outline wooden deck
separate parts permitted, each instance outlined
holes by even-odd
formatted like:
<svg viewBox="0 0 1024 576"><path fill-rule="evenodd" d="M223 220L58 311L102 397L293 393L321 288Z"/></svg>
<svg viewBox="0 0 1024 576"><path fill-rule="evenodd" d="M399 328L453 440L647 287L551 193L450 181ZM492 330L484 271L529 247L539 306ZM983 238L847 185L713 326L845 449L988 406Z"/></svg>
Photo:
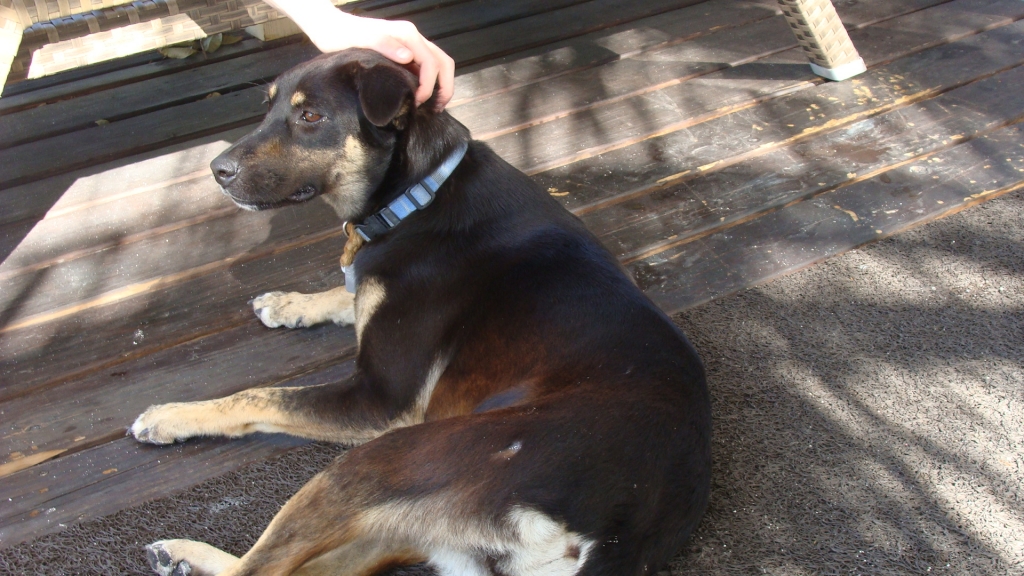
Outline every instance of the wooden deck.
<svg viewBox="0 0 1024 576"><path fill-rule="evenodd" d="M516 0L373 0L357 5L368 14L411 19L461 64L451 113L575 212L620 257L651 297L672 312L813 264L835 254L1024 186L1024 67L1024 3L1017 0L835 0L870 71L851 81L829 84L812 75L773 0ZM210 160L261 117L265 81L316 52L308 43L247 41L223 49L204 59L160 61L146 55L8 87L0 106L0 474L0 548L154 498L301 444L296 440L272 435L238 441L200 440L169 448L143 447L123 435L135 416L152 403L212 398L254 386L313 383L340 377L350 371L355 337L351 329L268 330L254 318L246 300L268 289L321 290L342 283L337 264L343 233L320 202L274 212L242 213L220 196L207 168Z"/></svg>

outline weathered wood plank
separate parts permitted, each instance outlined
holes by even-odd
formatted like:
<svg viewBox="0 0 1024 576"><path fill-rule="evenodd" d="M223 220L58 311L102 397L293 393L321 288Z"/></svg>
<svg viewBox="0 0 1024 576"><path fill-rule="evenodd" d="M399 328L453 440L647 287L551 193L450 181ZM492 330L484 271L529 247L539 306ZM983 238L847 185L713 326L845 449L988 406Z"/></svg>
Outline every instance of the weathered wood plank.
<svg viewBox="0 0 1024 576"><path fill-rule="evenodd" d="M175 401L191 401L219 397L252 387L272 385L307 372L342 362L352 356L355 346L354 331L349 328L327 326L306 330L273 330L266 328L251 314L241 326L123 363L113 368L93 372L49 388L44 394L35 393L5 400L2 408L7 416L0 434L0 453L5 462L13 455L65 449L70 453L120 438L136 417L150 405Z"/></svg>
<svg viewBox="0 0 1024 576"><path fill-rule="evenodd" d="M626 202L661 190L673 182L678 183L747 158L865 117L880 114L892 109L1017 65L1021 55L1015 47L1016 38L1024 31L1024 25L1018 23L906 57L887 67L872 70L850 83L824 84L774 100L770 107L760 107L721 117L644 141L639 145L610 152L538 174L535 178L545 186L569 192L560 198L566 207L580 214L586 214L618 202ZM961 74L961 66L973 70L974 74ZM976 58L977 53L987 54L985 58Z"/></svg>
<svg viewBox="0 0 1024 576"><path fill-rule="evenodd" d="M494 2L490 0L470 0L467 2L407 15L408 19L415 23L420 32L435 42L440 39L522 19L541 14L578 5L586 9L586 5L595 0L518 0L514 2Z"/></svg>
<svg viewBox="0 0 1024 576"><path fill-rule="evenodd" d="M148 112L200 99L216 92L221 94L268 81L294 65L320 53L309 43L294 43L276 49L238 57L219 64L196 67L177 73L103 91L0 117L0 149L92 127L97 120L118 121ZM492 21L503 21L584 1L580 0L561 0L561 4L551 4L550 0L538 0L497 5L479 0L434 12L417 22L423 32L433 37L451 33L464 21L462 28L481 27Z"/></svg>
<svg viewBox="0 0 1024 576"><path fill-rule="evenodd" d="M898 166L879 174L708 235L628 266L652 299L667 311L681 310L803 268L846 251L1024 187L1024 160L1020 151L1024 128L1012 126L917 161Z"/></svg>
<svg viewBox="0 0 1024 576"><path fill-rule="evenodd" d="M282 41L271 43L265 43L255 39L247 39L238 43L226 46L211 54L199 54L187 59L166 59L154 51L141 56L147 63L117 69L101 74L97 74L88 70L74 70L36 80L29 80L5 86L4 95L0 100L0 115L12 114L19 111L145 80L171 74L214 63L222 62L241 56L258 52L269 51L289 42Z"/></svg>
<svg viewBox="0 0 1024 576"><path fill-rule="evenodd" d="M380 18L392 19L398 17L441 8L470 1L471 0L366 0L349 5L352 13Z"/></svg>
<svg viewBox="0 0 1024 576"><path fill-rule="evenodd" d="M909 85L882 82L885 73L873 70L857 81L874 78L873 84L883 91L867 99L842 97L838 93L848 89L842 84L808 88L808 96L798 95L784 96L768 105L717 116L687 127L537 174L534 178L542 185L558 189L565 206L581 215L618 202L624 202L660 190L670 181L681 182L715 168L721 169L732 158L769 149L802 134L806 136L837 127L837 119L857 120L856 113L878 114L895 105L898 99L914 94ZM892 21L891 26L913 35L909 48L921 42L932 43L935 37L923 33L921 26L942 25L936 33L964 36L967 32L1006 23L1006 30L986 33L959 41L947 48L936 48L908 57L883 70L902 75L917 85L918 98L927 96L927 90L943 91L976 77L973 73L958 77L946 71L929 70L935 63L953 58L957 65L967 69L978 66L978 76L992 73L1019 60L1012 43L1021 32L1020 24L1010 25L1007 18L1021 17L1020 5L1015 3L990 4L987 8L1010 8L1016 11L992 19L976 13L978 2L954 2L943 6L935 18L926 12ZM902 48L899 35L866 39L860 48L871 59L889 59ZM760 68L760 62L722 73L719 83L728 75L748 76L747 67ZM812 103L819 107L813 116L802 114ZM985 53L985 59L973 59L975 53Z"/></svg>
<svg viewBox="0 0 1024 576"><path fill-rule="evenodd" d="M592 110L593 130L602 131L599 108L616 102L639 97L723 69L740 65L793 47L794 43L787 24L780 15L739 27L727 29L701 37L699 41L687 42L649 51L638 57L620 59L601 66L575 72L508 91L499 98L487 98L453 109L454 115L471 129L477 138L488 140L572 115L578 118ZM585 124L588 119L580 119L576 124ZM644 110L637 110L637 116L644 114Z"/></svg>
<svg viewBox="0 0 1024 576"><path fill-rule="evenodd" d="M0 204L5 208L0 213L0 225L27 219L37 221L45 217L58 217L101 207L105 204L123 201L137 195L163 196L194 179L208 178L209 163L217 154L252 128L245 127L183 142L102 164L93 165L65 174L44 179L18 187L0 191ZM158 207L160 213L167 213L172 209L173 199L165 197ZM197 200L198 196L184 196L177 204L179 209ZM125 235L146 229L142 228L123 228L115 225ZM90 212L90 218L105 218ZM146 218L141 214L134 214L131 218ZM169 223L165 220L151 225L159 225ZM111 211L103 210L109 218ZM72 249L83 248L81 244ZM195 215L190 212L185 218Z"/></svg>
<svg viewBox="0 0 1024 576"><path fill-rule="evenodd" d="M54 310L44 316L30 317L19 326L8 324L0 331L4 344L0 349L0 372L4 385L0 393L6 398L40 390L100 370L248 322L253 317L246 300L269 290L321 291L342 284L337 258L343 248L344 236L340 226L287 242L261 245L256 249L207 265L103 294L65 309Z"/></svg>
<svg viewBox="0 0 1024 576"><path fill-rule="evenodd" d="M116 482L120 481L101 472L112 467L113 461L96 455L107 453L100 447L120 441L124 436L119 436L116 440L94 446L86 445L87 439L80 440L84 445L69 448L63 460L84 452L90 452L88 468L76 465L70 467L82 470L68 477L69 467L54 459L36 467L37 474L16 473L6 477L0 485L0 498L11 505L0 508L0 525L4 525L7 519L43 506L54 498L94 484L98 481ZM341 355L336 358L321 358L320 363L297 375L272 382L271 386L307 386L341 381L350 376L355 368L355 360L349 356ZM171 465L180 458L188 456L181 451L155 447L130 441L130 445L137 445L138 451L121 447L128 459L118 469L123 472L133 467L140 462L145 463L157 459L161 465Z"/></svg>
<svg viewBox="0 0 1024 576"><path fill-rule="evenodd" d="M0 265L0 279L6 287L0 297L0 308L8 311L0 328L2 333L36 315L42 315L136 285L147 284L163 277L173 277L184 271L224 263L229 266L233 257L259 250L261 246L285 245L305 236L341 226L342 222L323 200L316 200L280 213L270 211L253 213L239 210L204 179L192 181L219 202L216 208L189 220L181 221L121 242L108 242L109 248L77 254L67 254L49 266L22 267L7 275ZM20 251L32 251L37 231L33 230L11 256L20 261ZM24 258L40 256L32 253Z"/></svg>
<svg viewBox="0 0 1024 576"><path fill-rule="evenodd" d="M458 94L467 95L461 100L472 101L486 92L494 92L494 86L506 85L511 88L569 71L577 67L594 64L579 55L600 51L604 58L632 55L672 41L695 38L711 29L720 29L766 18L778 13L776 2L760 2L773 8L769 10L756 3L733 2L728 0L716 0L710 2L645 19L609 31L608 35L597 33L564 42L564 46L554 53L546 52L542 55L512 61L457 77ZM43 186L32 186L0 194L6 209L0 217L0 223L10 221L40 213L51 206L54 187L47 187L44 180ZM886 2L871 1L856 4L851 7L841 5L840 10L848 24L857 22L856 9L871 6L874 14L891 15L895 6ZM192 165L190 157L172 161L177 166ZM37 201L40 207L34 210L22 208L23 203ZM208 159L194 164L194 170L202 172ZM118 174L119 178L132 178L136 173ZM57 194L62 194L66 186L60 186ZM576 55L567 58L557 52ZM924 0L919 0L912 5L919 6ZM226 141L232 141L232 136L225 136ZM927 0L933 4L941 0Z"/></svg>
<svg viewBox="0 0 1024 576"><path fill-rule="evenodd" d="M217 127L242 125L248 120L253 121L262 114L263 108L257 101L262 101L256 90L233 93L229 112L224 110L224 103L195 102L173 112L159 111L146 117L149 125L125 127L117 124L83 130L79 137L63 139L58 138L32 145L24 146L0 153L0 160L16 167L5 178L0 176L0 189L33 179L43 173L43 164L51 168L50 172L71 170L77 167L117 157L130 150L150 150L160 142L184 138L187 132L204 128L200 133L212 133ZM75 155L42 162L49 148L82 150L84 139L92 144L87 150ZM179 114L196 120L193 125L183 126L177 132L167 133L167 117L177 118ZM664 8L655 6L649 9L656 12ZM638 14L626 14L635 18ZM788 38L784 32L781 37ZM137 146L128 147L129 143Z"/></svg>
<svg viewBox="0 0 1024 576"><path fill-rule="evenodd" d="M122 206L123 212L142 215L138 223L134 217L125 222L125 214L106 211L88 219L84 226L68 227L61 218L48 218L40 222L25 241L15 237L20 246L0 267L0 279L11 279L11 289L7 291L6 301L20 300L20 284L32 285L32 300L43 306L54 306L83 297L84 292L104 290L88 280L104 272L94 262L102 258L106 267L131 267L131 275L119 275L110 279L123 284L163 273L170 273L175 266L188 267L228 256L241 240L232 222L210 223L231 205L215 193L216 186L203 169L195 173L186 174L194 177L169 190L139 198L133 193L131 206ZM63 264L61 271L49 276L51 288L47 289L25 273L59 261ZM141 266L135 253L150 254L149 246L156 246L153 254L169 250L177 254L176 258L148 258ZM168 225L146 216L167 213L163 205L174 203L171 211L178 219ZM685 61L678 53L651 52L651 58L657 61ZM647 86L651 78L639 78L631 68L621 78L637 77L638 86ZM122 249L133 243L133 251L124 257L109 253L110 248ZM19 315L41 312L29 303L22 303ZM702 49L692 59L700 63L709 53ZM317 222L314 217L306 227L316 229ZM131 236L125 229L126 224L136 230ZM722 42L731 45L735 38L725 38ZM0 307L7 303L0 294ZM163 239L156 236L169 232ZM182 229L187 224L196 228ZM748 37L758 30L749 30ZM5 242L0 239L0 250ZM127 258L123 265L117 262Z"/></svg>
<svg viewBox="0 0 1024 576"><path fill-rule="evenodd" d="M146 114L144 123L117 122L0 151L0 163L13 168L0 173L0 190L38 179L43 176L66 172L85 166L121 157L128 153L150 150L167 143L173 143L254 122L264 113L262 89L250 89L230 93L218 98L195 102ZM631 3L616 13L612 21L606 23L600 18L609 19L607 11L618 6L624 0L591 0L602 4L606 10L601 15L588 13L585 18L594 30L694 3L699 0L663 0L635 5ZM457 61L466 61L465 55L471 53L478 55L494 45L490 32L494 28L457 36L452 38L473 38L473 43L463 43L463 54L453 54ZM557 28L549 25L544 28L546 41L566 37ZM76 150L76 154L55 156L51 150Z"/></svg>
<svg viewBox="0 0 1024 576"><path fill-rule="evenodd" d="M490 27L486 31L486 37L472 32L444 38L437 44L460 64L469 64L480 62L552 42L556 40L577 36L604 29L642 18L700 3L702 0L648 0L644 2L632 2L628 0L593 0L586 4L575 6Z"/></svg>
<svg viewBox="0 0 1024 576"><path fill-rule="evenodd" d="M22 472L27 478L7 477L1 491L9 501L0 520L0 548L7 547L43 534L58 531L65 526L106 515L231 471L247 464L280 454L306 442L281 435L261 436L237 440L213 439L199 440L172 447L144 447L126 437ZM22 489L21 493L15 491L15 486Z"/></svg>
<svg viewBox="0 0 1024 576"><path fill-rule="evenodd" d="M229 471L253 461L266 458L306 442L281 435L259 435L247 440L198 440L171 447L154 447L139 444L130 439L123 438L83 450L72 451L70 455L5 478L0 485L0 500L9 504L0 509L0 548L34 537L89 518L105 515ZM354 368L353 360L328 362L298 376L281 381L279 385L302 386L338 381L348 376Z"/></svg>
<svg viewBox="0 0 1024 576"><path fill-rule="evenodd" d="M775 13L758 7L733 6L731 0L716 0L709 3L642 20L636 24L647 30L657 28L661 33L640 37L626 26L616 35L583 40L579 45L571 45L573 53L580 53L590 46L601 50L606 56L609 49L617 54L634 53L678 38L663 33L674 33L691 38L698 36L705 29L701 19L708 18L708 28L723 27L732 19L744 22L743 18L756 21ZM0 223L9 222L43 213L61 196L61 204L69 203L66 182L76 182L76 188L81 186L80 178L73 174L66 177L51 178L14 189L0 191L0 203L5 204L5 211L0 216ZM513 62L476 73L457 77L458 93L480 95L479 90L488 90L498 82L497 77L511 78L514 82L533 82L550 74L564 72L571 63L556 58L553 64L545 58L530 58L526 63ZM166 158L167 166L141 167L137 170L122 169L114 176L117 186L94 186L109 190L112 195L124 189L118 179L137 180L140 172L173 173L175 178L182 173L204 173L211 157L196 159L189 153L180 158ZM226 134L223 140L231 142L236 134ZM146 185L155 185L151 178ZM592 45L596 40L601 46ZM103 170L102 166L91 170ZM752 12L750 16L743 15Z"/></svg>
<svg viewBox="0 0 1024 576"><path fill-rule="evenodd" d="M493 60L471 65L460 65L456 85L455 97L447 108L453 112L459 107L486 97L491 97L579 70L590 68L628 57L639 57L645 52L674 43L694 40L702 36L726 29L739 27L781 14L777 2L726 0L709 0L703 3L652 16ZM933 2L944 0L927 0Z"/></svg>
<svg viewBox="0 0 1024 576"><path fill-rule="evenodd" d="M225 61L254 52L270 52L281 46L300 42L303 37L297 36L270 42L263 42L250 38L236 44L225 46L211 54L198 54L186 59L166 59L156 51L152 51L94 65L75 69L42 78L9 84L4 89L4 96L0 100L0 115L10 113L46 103L51 103L161 76ZM340 9L374 17L397 18L438 7L456 4L469 0L425 0L421 2L393 3L382 8L356 3L343 5Z"/></svg>
<svg viewBox="0 0 1024 576"><path fill-rule="evenodd" d="M217 98L198 101L146 114L143 122L115 122L108 125L93 127L0 151L0 163L7 167L0 175L0 190L49 176L120 158L129 153L150 151L168 145L254 123L265 110L263 88L254 88L230 93ZM55 155L54 150L75 150L74 154ZM210 122L210 118L221 118L218 122Z"/></svg>
<svg viewBox="0 0 1024 576"><path fill-rule="evenodd" d="M778 202L788 202L794 182L775 171L776 166L840 167L843 176L849 173L864 174L975 135L1010 122L1024 114L1024 102L1004 95L1024 87L1024 69L1016 68L960 88L962 84L1024 63L1024 57L1013 41L1024 33L1023 23L919 54L873 71L854 82L824 85L780 100L770 110L756 109L695 128L690 135L697 143L716 137L715 144L690 155L680 151L679 159L694 167L664 178L641 194L611 198L582 207L584 223L618 255L628 261L672 242L719 222L748 217L749 211ZM823 182L831 179L807 172L800 177ZM980 62L977 49L984 49L988 58Z"/></svg>
<svg viewBox="0 0 1024 576"><path fill-rule="evenodd" d="M776 54L763 60L714 73L650 93L562 117L490 140L491 146L508 161L531 174L565 165L682 129L822 82L810 72L800 51L796 49ZM870 65L876 65L988 29L1008 25L1021 17L1022 5L1015 1L959 0L879 24L886 29L880 33L872 27L850 32L861 54Z"/></svg>
<svg viewBox="0 0 1024 576"><path fill-rule="evenodd" d="M222 93L268 82L297 63L320 54L315 47L306 43L294 43L269 51L263 51L235 58L218 65L196 67L171 75L161 76L148 81L134 83L0 117L0 149L93 127L98 120L115 122L151 111L197 100L215 93Z"/></svg>
<svg viewBox="0 0 1024 576"><path fill-rule="evenodd" d="M671 83L679 83L696 76L745 63L796 45L781 17L772 22L761 22L778 13L767 7L777 8L777 2L743 5L709 2L661 16L652 33L645 29L643 20L631 24L624 45L611 38L603 38L599 44L617 55L632 49L635 41L645 45L641 54L633 53L627 58L599 67L539 76L545 80L543 87L530 86L537 81L523 82L495 89L508 83L506 67L495 67L495 74L487 75L481 70L475 78L462 77L459 90L470 93L453 102L455 115L472 129L476 137L486 139L534 124L581 112L631 96L652 92ZM931 0L910 4L870 1L854 4L862 12L866 6L873 10L872 23L894 18L940 2ZM504 93L506 102L498 101L474 102L478 97L471 89L478 89L486 81L492 93ZM660 50L656 42L667 31L670 37L691 40L681 45L671 46L679 41L663 40ZM713 24L702 34L693 34L694 22ZM846 21L846 4L839 11ZM523 62L534 66L533 58L525 58ZM569 52L577 53L581 46L574 46ZM546 46L544 54L550 56L553 52ZM691 42L699 36L707 36L698 42ZM759 26L746 26L757 21Z"/></svg>

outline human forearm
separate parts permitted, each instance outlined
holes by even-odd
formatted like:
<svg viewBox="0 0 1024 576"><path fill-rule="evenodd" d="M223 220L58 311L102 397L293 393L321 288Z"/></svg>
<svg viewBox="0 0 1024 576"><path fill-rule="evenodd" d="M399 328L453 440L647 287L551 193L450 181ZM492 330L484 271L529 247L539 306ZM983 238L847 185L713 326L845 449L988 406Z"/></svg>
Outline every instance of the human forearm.
<svg viewBox="0 0 1024 576"><path fill-rule="evenodd" d="M418 74L420 86L416 94L416 105L420 105L431 97L436 83L438 87L437 110L443 109L454 93L454 61L439 48L421 35L413 24L407 22L358 17L343 12L334 7L329 0L265 0L272 6L293 20L323 53L355 47L373 49L397 63L408 65Z"/></svg>

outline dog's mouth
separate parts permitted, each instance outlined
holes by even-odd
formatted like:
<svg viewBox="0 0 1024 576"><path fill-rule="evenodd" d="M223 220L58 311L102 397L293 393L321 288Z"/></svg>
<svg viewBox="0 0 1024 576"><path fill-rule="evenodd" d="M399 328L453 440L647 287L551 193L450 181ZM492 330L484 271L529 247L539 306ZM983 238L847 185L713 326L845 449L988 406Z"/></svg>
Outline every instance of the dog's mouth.
<svg viewBox="0 0 1024 576"><path fill-rule="evenodd" d="M319 194L319 190L315 186L307 185L299 189L299 190L288 196L288 200L295 203L305 202L315 197Z"/></svg>
<svg viewBox="0 0 1024 576"><path fill-rule="evenodd" d="M222 192L226 195L238 206L243 209L250 211L259 211L277 208L287 205L306 202L314 198L320 194L319 189L312 185L305 185L295 192L283 199L278 201L257 201L246 199L241 199L232 194L230 191L222 187Z"/></svg>

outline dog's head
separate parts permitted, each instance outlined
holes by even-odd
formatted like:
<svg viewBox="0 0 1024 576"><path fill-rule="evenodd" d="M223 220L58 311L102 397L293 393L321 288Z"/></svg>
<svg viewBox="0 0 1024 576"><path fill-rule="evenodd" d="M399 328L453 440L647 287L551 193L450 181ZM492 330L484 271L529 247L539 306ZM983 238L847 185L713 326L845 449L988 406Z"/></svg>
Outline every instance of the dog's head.
<svg viewBox="0 0 1024 576"><path fill-rule="evenodd" d="M251 211L304 202L321 195L343 219L353 219L366 211L371 196L385 178L393 159L396 144L414 115L414 95L418 81L413 74L372 51L348 50L318 58L283 73L268 89L270 110L260 126L213 160L211 168L223 191L238 205Z"/></svg>

